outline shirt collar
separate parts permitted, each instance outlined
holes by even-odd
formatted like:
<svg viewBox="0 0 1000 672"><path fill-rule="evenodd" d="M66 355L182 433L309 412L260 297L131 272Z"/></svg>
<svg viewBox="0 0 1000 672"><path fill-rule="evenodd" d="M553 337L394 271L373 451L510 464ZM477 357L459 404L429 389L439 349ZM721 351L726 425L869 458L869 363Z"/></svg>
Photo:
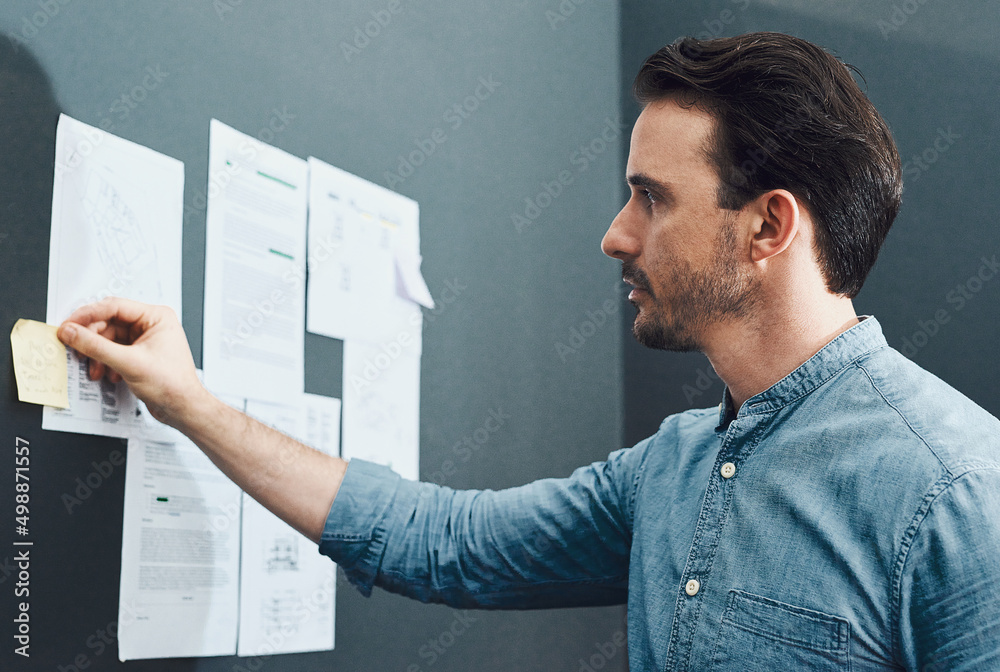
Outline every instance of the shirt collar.
<svg viewBox="0 0 1000 672"><path fill-rule="evenodd" d="M718 431L722 431L738 416L773 411L810 393L852 363L871 352L888 346L880 325L873 316L859 316L859 322L836 337L796 369L764 391L746 400L737 414L727 385L724 391L720 409Z"/></svg>

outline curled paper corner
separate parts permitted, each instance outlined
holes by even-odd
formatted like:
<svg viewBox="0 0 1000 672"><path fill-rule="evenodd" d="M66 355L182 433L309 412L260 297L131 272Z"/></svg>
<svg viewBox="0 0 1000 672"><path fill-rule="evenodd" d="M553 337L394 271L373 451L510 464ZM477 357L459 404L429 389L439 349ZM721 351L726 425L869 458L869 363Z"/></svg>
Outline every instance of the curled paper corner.
<svg viewBox="0 0 1000 672"><path fill-rule="evenodd" d="M423 277L420 269L422 257L418 255L409 255L397 252L395 256L395 265L397 277L397 291L401 296L427 308L431 309L435 308L435 303Z"/></svg>

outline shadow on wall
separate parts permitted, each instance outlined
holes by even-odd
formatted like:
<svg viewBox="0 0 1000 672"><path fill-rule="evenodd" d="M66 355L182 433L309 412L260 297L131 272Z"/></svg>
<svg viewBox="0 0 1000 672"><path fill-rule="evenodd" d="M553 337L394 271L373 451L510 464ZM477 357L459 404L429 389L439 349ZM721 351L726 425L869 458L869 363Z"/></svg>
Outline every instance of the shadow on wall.
<svg viewBox="0 0 1000 672"><path fill-rule="evenodd" d="M51 537L39 536L37 542L50 547L57 537L61 550L32 558L31 572L37 584L32 584L30 669L120 669L116 644L118 568L120 529L111 524L99 529L95 526L122 518L121 495L105 497L104 509L92 506L68 516L61 494L99 463L106 462L110 451L125 450L117 438L41 432L41 406L18 402L9 347L3 348L5 374L0 381L0 424L13 456L14 435L28 437L33 445L30 464L40 478L31 480L32 515L44 521ZM56 130L60 107L47 74L29 50L0 33L0 270L3 284L0 290L0 326L7 335L18 318L45 319ZM23 669L26 663L9 648L0 654L0 670ZM0 593L0 613L15 614L14 592L7 584ZM0 501L14 502L14 479L0 478ZM169 660L169 670L192 670L200 664L196 659ZM115 472L113 486L104 486L102 496L123 485L124 468ZM0 554L0 570L11 565L6 551ZM85 549L71 564L72 549ZM237 658L230 657L225 669L230 669ZM45 450L71 446L73 451ZM0 571L0 584L9 576Z"/></svg>
<svg viewBox="0 0 1000 672"><path fill-rule="evenodd" d="M50 81L38 62L25 47L4 36L0 36L0 185L0 264L7 289L2 307L2 327L8 334L17 318L22 317L45 320L48 244L48 231L50 223L56 124L60 108L53 94ZM7 399L14 400L13 373L5 377L3 384L8 387ZM8 358L7 371L13 370Z"/></svg>

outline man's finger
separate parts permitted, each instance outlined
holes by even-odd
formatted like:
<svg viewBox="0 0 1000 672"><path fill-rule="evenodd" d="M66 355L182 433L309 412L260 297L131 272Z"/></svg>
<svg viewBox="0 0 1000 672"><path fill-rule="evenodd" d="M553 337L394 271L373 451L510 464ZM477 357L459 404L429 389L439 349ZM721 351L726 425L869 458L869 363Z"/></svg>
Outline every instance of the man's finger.
<svg viewBox="0 0 1000 672"><path fill-rule="evenodd" d="M105 365L97 360L91 359L89 362L88 371L90 379L95 381L99 380L103 377L105 370Z"/></svg>
<svg viewBox="0 0 1000 672"><path fill-rule="evenodd" d="M70 315L67 321L73 322L87 326L99 322L109 323L115 320L130 324L138 321L147 316L150 306L124 298L112 297L98 302L83 306Z"/></svg>
<svg viewBox="0 0 1000 672"><path fill-rule="evenodd" d="M59 328L57 335L62 342L71 347L81 354L106 365L120 372L129 370L129 365L132 359L131 354L127 346L121 345L70 321L66 321Z"/></svg>

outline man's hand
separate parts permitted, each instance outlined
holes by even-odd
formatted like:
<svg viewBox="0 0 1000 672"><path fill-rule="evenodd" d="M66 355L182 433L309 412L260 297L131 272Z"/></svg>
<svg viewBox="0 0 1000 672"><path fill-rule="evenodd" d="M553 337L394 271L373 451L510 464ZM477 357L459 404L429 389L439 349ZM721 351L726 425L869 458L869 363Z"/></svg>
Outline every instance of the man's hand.
<svg viewBox="0 0 1000 672"><path fill-rule="evenodd" d="M95 380L106 374L113 381L124 380L136 396L143 400L155 418L183 432L236 484L282 519L314 541L318 542L348 463L316 450L256 421L213 397L199 382L186 337L175 313L167 307L152 306L124 299L112 298L77 309L59 328L58 335L61 341L91 359L89 374Z"/></svg>
<svg viewBox="0 0 1000 672"><path fill-rule="evenodd" d="M206 391L198 379L186 336L176 315L169 307L148 305L122 298L109 298L97 303L86 305L76 311L59 327L58 334L60 340L81 354L90 358L89 372L91 379L97 380L106 374L113 383L123 379L135 395L145 402L150 412L157 420L176 427L182 423L187 410L204 401Z"/></svg>

